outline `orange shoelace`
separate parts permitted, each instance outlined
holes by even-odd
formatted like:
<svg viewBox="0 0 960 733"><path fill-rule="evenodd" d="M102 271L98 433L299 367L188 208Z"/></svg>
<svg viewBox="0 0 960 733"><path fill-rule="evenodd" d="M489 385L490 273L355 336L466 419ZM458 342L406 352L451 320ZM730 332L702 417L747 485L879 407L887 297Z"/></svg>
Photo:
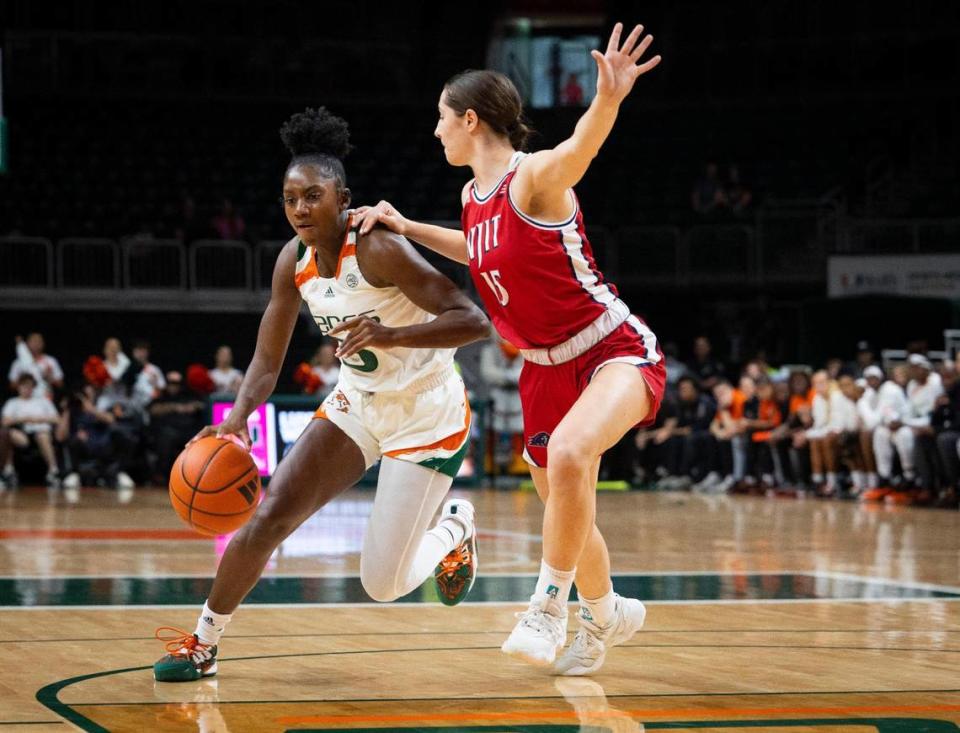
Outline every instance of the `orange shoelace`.
<svg viewBox="0 0 960 733"><path fill-rule="evenodd" d="M192 632L187 632L176 627L162 626L155 629L155 638L160 641L164 642L166 651L172 653L176 653L182 648L192 649L196 646L201 644L196 638ZM168 635L162 635L162 632L173 632L174 636Z"/></svg>

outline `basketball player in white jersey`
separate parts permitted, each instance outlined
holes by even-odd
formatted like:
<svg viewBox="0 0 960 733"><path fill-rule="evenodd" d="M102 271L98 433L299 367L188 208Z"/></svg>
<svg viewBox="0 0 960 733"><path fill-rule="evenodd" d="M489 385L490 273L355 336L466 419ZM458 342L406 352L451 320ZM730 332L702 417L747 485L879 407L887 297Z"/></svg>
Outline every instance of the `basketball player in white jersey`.
<svg viewBox="0 0 960 733"><path fill-rule="evenodd" d="M287 457L281 462L254 517L233 537L222 559L213 586L193 634L165 627L178 635L165 638L168 653L153 666L158 681L189 681L216 674L217 645L231 615L259 578L270 555L293 530L334 497L357 482L374 463L381 460L378 487L361 554L361 580L368 594L377 601L391 601L410 592L434 575L441 600L451 606L461 600L472 586L476 571L474 510L467 500L447 501L437 526L426 531L463 459L469 438L470 412L462 380L453 367L454 348L489 336L489 324L482 312L448 279L431 267L404 238L381 229L357 242L342 159L349 151L347 124L322 108L295 115L281 128L281 137L293 156L283 180L283 206L296 235L281 251L274 269L271 300L261 321L254 358L244 377L233 410L220 426L208 426L199 435L238 435L248 446L247 416L273 392L303 300L323 332L340 340L341 378Z"/></svg>

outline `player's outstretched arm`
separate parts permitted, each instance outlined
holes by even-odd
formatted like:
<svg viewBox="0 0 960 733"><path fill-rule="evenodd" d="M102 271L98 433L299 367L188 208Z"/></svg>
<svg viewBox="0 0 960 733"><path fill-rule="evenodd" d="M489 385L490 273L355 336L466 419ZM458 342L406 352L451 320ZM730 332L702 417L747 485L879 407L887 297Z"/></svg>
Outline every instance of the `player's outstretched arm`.
<svg viewBox="0 0 960 733"><path fill-rule="evenodd" d="M194 439L214 434L220 437L231 434L239 436L249 448L251 442L246 426L247 417L261 404L266 401L275 388L298 315L301 301L299 292L295 285L295 272L298 242L293 238L281 251L274 268L270 301L260 322L255 353L242 381L234 406L229 415L219 426L206 426Z"/></svg>
<svg viewBox="0 0 960 733"><path fill-rule="evenodd" d="M551 199L558 202L562 208L567 208L566 191L580 181L613 127L620 105L632 89L637 79L657 66L662 58L657 55L642 63L638 63L653 41L653 35L643 36L643 25L637 25L621 45L622 23L616 23L604 53L594 49L591 53L598 66L597 93L590 106L578 122L572 136L552 149L539 151L528 156L519 167L510 192L525 211L532 200L546 198L548 206Z"/></svg>
<svg viewBox="0 0 960 733"><path fill-rule="evenodd" d="M466 239L462 230L427 224L407 219L389 202L381 200L377 205L359 207L353 211L354 218L358 225L361 237L367 234L379 223L390 230L415 241L451 260L464 264L468 263Z"/></svg>
<svg viewBox="0 0 960 733"><path fill-rule="evenodd" d="M438 317L427 323L395 328L387 327L368 317L360 317L339 325L329 333L333 336L347 334L336 353L342 360L367 347L447 348L460 346L489 337L490 325L485 315L456 285L427 262L410 243L400 236L381 230L374 230L358 247L358 260L365 279L376 287L396 286L416 305Z"/></svg>

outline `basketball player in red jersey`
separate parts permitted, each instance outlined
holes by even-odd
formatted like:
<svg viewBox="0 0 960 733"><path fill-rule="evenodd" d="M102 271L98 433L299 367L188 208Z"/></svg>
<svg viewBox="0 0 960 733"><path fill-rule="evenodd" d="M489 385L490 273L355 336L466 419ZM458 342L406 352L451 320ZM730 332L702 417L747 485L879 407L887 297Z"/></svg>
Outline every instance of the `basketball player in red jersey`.
<svg viewBox="0 0 960 733"><path fill-rule="evenodd" d="M466 71L449 80L439 100L439 121L435 131L450 165L471 167L475 177L462 188L462 232L411 221L386 202L359 211L361 236L378 222L454 260L469 265L474 282L499 333L521 350L525 363L520 382L526 454L539 495L545 503L542 569L529 607L501 648L505 653L568 675L588 674L601 668L608 648L628 640L643 624L646 609L639 600L620 597L612 591L607 545L595 524L595 487L600 456L635 425L653 422L664 392L665 370L655 335L627 307L596 267L573 186L581 180L612 128L620 106L638 78L658 65L660 56L638 63L654 39L637 26L621 45L622 24L616 24L605 52L591 52L598 66L597 95L569 138L554 148L527 155L519 151L527 135L518 91L506 76L492 71ZM556 659L566 640L567 602L574 579L580 596L580 629L567 652Z"/></svg>

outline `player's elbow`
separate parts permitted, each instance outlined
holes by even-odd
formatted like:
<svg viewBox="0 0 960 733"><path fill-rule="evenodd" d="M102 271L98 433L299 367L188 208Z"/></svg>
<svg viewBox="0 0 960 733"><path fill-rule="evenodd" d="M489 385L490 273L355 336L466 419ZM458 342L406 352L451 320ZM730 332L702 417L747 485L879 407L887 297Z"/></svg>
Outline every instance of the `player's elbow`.
<svg viewBox="0 0 960 733"><path fill-rule="evenodd" d="M477 307L472 304L465 315L466 324L464 329L471 335L471 341L476 341L485 340L491 337L493 333L491 323L485 314Z"/></svg>

